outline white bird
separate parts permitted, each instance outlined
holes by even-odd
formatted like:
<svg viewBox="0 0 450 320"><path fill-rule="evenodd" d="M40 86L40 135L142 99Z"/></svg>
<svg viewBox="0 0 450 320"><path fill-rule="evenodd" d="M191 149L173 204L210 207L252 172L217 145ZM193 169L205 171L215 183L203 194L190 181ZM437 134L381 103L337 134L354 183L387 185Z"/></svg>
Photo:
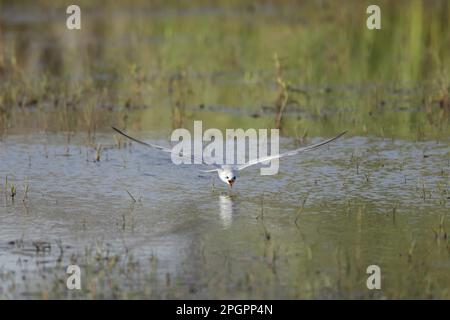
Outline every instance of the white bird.
<svg viewBox="0 0 450 320"><path fill-rule="evenodd" d="M202 171L205 172L217 172L220 179L225 183L231 188L236 181L238 175L238 171L242 170L248 167L258 164L281 158L286 156L290 156L309 151L314 150L331 142L339 138L344 135L348 131L344 131L336 136L327 140L320 142L319 143L296 149L279 154L267 156L251 160L245 164L237 165L226 165L210 164L215 167L215 169ZM166 152L171 153L172 150L161 146L144 142L130 136L118 129L114 127L112 127L115 131L124 136L142 145Z"/></svg>

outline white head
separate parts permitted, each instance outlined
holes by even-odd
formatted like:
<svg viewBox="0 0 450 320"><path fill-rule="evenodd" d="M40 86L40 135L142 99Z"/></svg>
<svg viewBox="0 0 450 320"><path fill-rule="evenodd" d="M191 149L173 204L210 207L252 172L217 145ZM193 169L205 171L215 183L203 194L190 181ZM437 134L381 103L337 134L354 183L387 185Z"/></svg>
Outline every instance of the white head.
<svg viewBox="0 0 450 320"><path fill-rule="evenodd" d="M237 171L232 168L225 167L217 171L220 179L231 187L235 183L237 176Z"/></svg>

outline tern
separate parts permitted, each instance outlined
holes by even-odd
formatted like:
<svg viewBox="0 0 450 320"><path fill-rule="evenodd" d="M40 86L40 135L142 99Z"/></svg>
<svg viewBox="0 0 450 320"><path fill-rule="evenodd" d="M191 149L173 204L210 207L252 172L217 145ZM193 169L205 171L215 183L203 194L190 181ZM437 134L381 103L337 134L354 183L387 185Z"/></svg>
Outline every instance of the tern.
<svg viewBox="0 0 450 320"><path fill-rule="evenodd" d="M210 164L215 167L215 169L209 170L203 170L203 172L216 172L221 180L231 188L236 181L238 176L238 172L244 169L254 165L288 156L291 156L310 151L317 149L334 141L344 135L348 131L344 131L336 136L327 140L314 144L289 151L282 153L263 157L251 160L245 164L235 165L228 165ZM130 136L122 131L112 126L112 129L129 139L135 142L145 146L159 150L165 152L171 153L172 150L155 144L147 143Z"/></svg>

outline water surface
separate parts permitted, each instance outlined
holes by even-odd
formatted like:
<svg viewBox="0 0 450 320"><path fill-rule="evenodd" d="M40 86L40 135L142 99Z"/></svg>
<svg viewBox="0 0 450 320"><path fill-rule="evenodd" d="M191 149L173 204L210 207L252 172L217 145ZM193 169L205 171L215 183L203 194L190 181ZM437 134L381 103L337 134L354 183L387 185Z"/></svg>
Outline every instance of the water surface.
<svg viewBox="0 0 450 320"><path fill-rule="evenodd" d="M1 291L2 297L128 297L264 298L385 297L448 297L450 256L445 217L449 207L449 146L443 142L418 142L351 136L339 140L328 147L306 154L282 159L277 176L260 176L258 167L243 171L231 193L214 175L200 172L196 166L172 164L168 156L137 145L115 148L111 133L99 134L98 141L111 147L104 150L98 163L94 161L96 151L84 145L81 133L67 146L65 135L40 133L32 135L11 135L0 141L0 175L4 183L7 175L9 188L2 187L0 202L1 229L0 240ZM70 263L78 263L83 269L83 290L74 294L65 288L65 267ZM372 264L380 265L383 273L383 290L375 292L366 289L366 267ZM162 139L152 140L156 133L144 132L139 136L155 143L166 144ZM292 138L283 138L281 150L296 148ZM15 199L10 198L10 185L17 187Z"/></svg>

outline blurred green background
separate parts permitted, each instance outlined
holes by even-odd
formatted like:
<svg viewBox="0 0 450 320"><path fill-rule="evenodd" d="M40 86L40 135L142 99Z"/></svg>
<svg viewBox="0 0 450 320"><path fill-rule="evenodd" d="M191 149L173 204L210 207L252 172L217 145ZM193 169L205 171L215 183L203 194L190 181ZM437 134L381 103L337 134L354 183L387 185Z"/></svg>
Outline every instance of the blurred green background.
<svg viewBox="0 0 450 320"><path fill-rule="evenodd" d="M110 124L141 129L170 129L181 126L190 127L194 119L203 120L209 127L280 127L286 136L327 135L347 128L355 135L372 135L408 139L439 139L448 137L450 106L449 94L450 42L449 20L450 4L447 0L363 1L357 0L335 1L76 1L81 8L82 30L67 30L66 25L66 1L2 1L0 5L0 130L3 134L24 130L85 131L92 133L107 128ZM382 30L369 30L366 26L366 7L375 3L381 7Z"/></svg>

